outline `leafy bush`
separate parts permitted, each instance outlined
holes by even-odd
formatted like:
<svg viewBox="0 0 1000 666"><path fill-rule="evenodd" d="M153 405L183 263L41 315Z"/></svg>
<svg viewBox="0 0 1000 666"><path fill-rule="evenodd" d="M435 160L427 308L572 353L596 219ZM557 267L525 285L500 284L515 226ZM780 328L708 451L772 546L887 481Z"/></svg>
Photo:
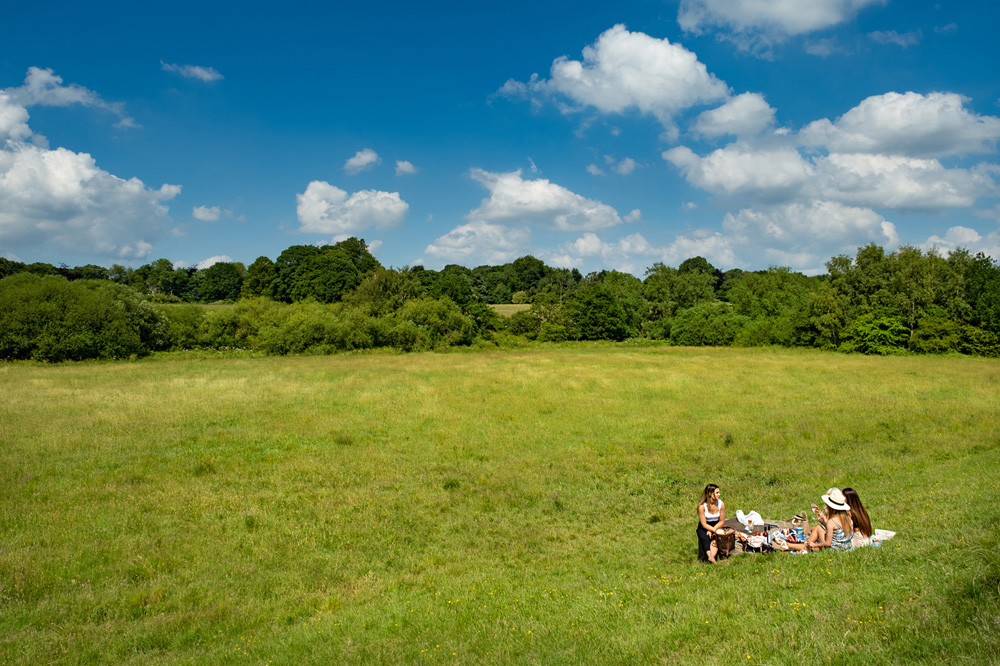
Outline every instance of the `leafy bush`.
<svg viewBox="0 0 1000 666"><path fill-rule="evenodd" d="M496 331L501 325L501 317L491 306L478 302L471 302L462 308L462 313L471 319L474 325L476 335L485 335L492 331Z"/></svg>
<svg viewBox="0 0 1000 666"><path fill-rule="evenodd" d="M456 304L449 299L436 300L428 298L408 300L392 318L398 328L398 322L407 321L411 322L426 333L430 346L469 345L473 341L475 328L473 321L464 315Z"/></svg>
<svg viewBox="0 0 1000 666"><path fill-rule="evenodd" d="M746 324L739 332L733 343L738 346L766 346L771 345L794 346L803 343L803 330L806 325L805 319L797 322L797 318L802 317L801 313L791 313L780 316L763 316L751 319Z"/></svg>
<svg viewBox="0 0 1000 666"><path fill-rule="evenodd" d="M884 355L898 353L906 349L909 333L904 323L899 317L866 314L857 318L849 324L843 335L845 340L840 346L841 351L867 354Z"/></svg>
<svg viewBox="0 0 1000 666"><path fill-rule="evenodd" d="M962 325L960 329L960 339L957 351L964 354L994 357L1000 356L1000 337L992 332L969 325Z"/></svg>
<svg viewBox="0 0 1000 666"><path fill-rule="evenodd" d="M538 335L538 340L544 342L565 342L568 338L568 334L565 326L547 322L542 325L540 333Z"/></svg>
<svg viewBox="0 0 1000 666"><path fill-rule="evenodd" d="M347 307L341 304L329 305L312 302L302 302L279 307L282 311L280 315L261 317L262 324L252 340L255 347L272 354L313 353L327 353L372 348L381 344L388 344L388 335L377 319L370 317L357 308Z"/></svg>
<svg viewBox="0 0 1000 666"><path fill-rule="evenodd" d="M944 319L933 319L925 318L920 320L910 340L910 350L922 353L942 353L950 351L956 351L960 346L962 326L956 322Z"/></svg>
<svg viewBox="0 0 1000 666"><path fill-rule="evenodd" d="M389 344L405 351L420 351L432 348L432 341L430 333L411 320L397 320L389 331Z"/></svg>
<svg viewBox="0 0 1000 666"><path fill-rule="evenodd" d="M673 317L664 316L644 321L642 332L644 337L654 340L669 340L673 322Z"/></svg>
<svg viewBox="0 0 1000 666"><path fill-rule="evenodd" d="M673 344L687 346L731 346L749 321L748 317L735 313L731 306L725 303L703 303L679 312L673 321L670 333L670 339Z"/></svg>
<svg viewBox="0 0 1000 666"><path fill-rule="evenodd" d="M245 331L240 326L240 314L236 309L227 308L208 311L199 327L197 336L200 346L218 349L244 347L248 346L248 337Z"/></svg>
<svg viewBox="0 0 1000 666"><path fill-rule="evenodd" d="M145 355L168 344L167 323L154 308L130 288L105 281L82 280L70 282L59 276L39 276L29 273L20 273L0 280L0 359L33 359L52 362L101 358L119 358Z"/></svg>
<svg viewBox="0 0 1000 666"><path fill-rule="evenodd" d="M205 317L205 309L199 305L188 304L184 305L175 305L156 308L165 323L167 340L165 347L172 350L189 349L199 346L199 330Z"/></svg>
<svg viewBox="0 0 1000 666"><path fill-rule="evenodd" d="M541 330L542 322L538 315L531 311L519 311L510 316L507 321L507 330L511 333L517 335L523 335L533 340Z"/></svg>

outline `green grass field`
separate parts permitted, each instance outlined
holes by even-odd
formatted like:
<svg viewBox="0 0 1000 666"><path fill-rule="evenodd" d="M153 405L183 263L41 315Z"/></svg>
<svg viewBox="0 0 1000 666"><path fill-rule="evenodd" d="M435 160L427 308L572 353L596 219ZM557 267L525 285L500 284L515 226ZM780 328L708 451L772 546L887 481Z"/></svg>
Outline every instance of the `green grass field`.
<svg viewBox="0 0 1000 666"><path fill-rule="evenodd" d="M489 306L494 309L499 314L503 316L509 317L516 313L529 310L531 306L530 304L494 304Z"/></svg>
<svg viewBox="0 0 1000 666"><path fill-rule="evenodd" d="M425 663L478 664L993 663L1000 644L1000 361L957 357L861 357L811 351L711 349L571 343L510 351L277 358L201 353L163 354L132 363L0 364L0 664L322 664ZM696 563L695 504L706 481L720 484L729 511L756 509L769 518L789 518L832 486L853 486L862 495L876 525L900 533L882 547L843 554L740 556L713 567Z"/></svg>

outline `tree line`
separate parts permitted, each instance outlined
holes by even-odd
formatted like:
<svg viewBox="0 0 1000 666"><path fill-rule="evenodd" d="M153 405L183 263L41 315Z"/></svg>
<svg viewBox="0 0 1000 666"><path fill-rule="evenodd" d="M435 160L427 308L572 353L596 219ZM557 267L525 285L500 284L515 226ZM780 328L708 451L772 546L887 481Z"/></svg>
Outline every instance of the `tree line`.
<svg viewBox="0 0 1000 666"><path fill-rule="evenodd" d="M503 346L535 341L654 339L679 345L798 346L871 354L952 352L986 356L1000 356L1000 267L990 257L960 249L945 257L908 246L889 253L875 243L859 248L855 256L839 255L826 263L828 274L810 277L781 266L759 271L719 270L702 257L689 258L676 268L654 263L641 278L614 270L584 275L574 269L554 268L529 255L500 266L465 267L452 264L438 271L417 267L385 268L371 255L363 239L351 238L331 246L290 246L274 260L261 256L249 266L222 261L202 270L177 268L164 258L138 268L87 266L72 268L0 260L0 358L52 360L141 356L153 351L192 348L245 348L276 354L319 353L386 347L415 350L461 345ZM490 304L528 305L510 317L499 317ZM201 303L232 302L235 307L205 308Z"/></svg>

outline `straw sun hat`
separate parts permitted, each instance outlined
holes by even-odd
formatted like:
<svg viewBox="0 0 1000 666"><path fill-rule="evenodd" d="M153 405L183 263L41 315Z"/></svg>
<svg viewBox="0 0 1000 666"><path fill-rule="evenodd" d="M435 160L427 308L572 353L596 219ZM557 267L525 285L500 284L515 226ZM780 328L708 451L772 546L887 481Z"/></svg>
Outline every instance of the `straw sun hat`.
<svg viewBox="0 0 1000 666"><path fill-rule="evenodd" d="M845 497L841 490L837 488L830 488L826 494L822 495L822 499L827 506L840 511L849 511L850 509Z"/></svg>

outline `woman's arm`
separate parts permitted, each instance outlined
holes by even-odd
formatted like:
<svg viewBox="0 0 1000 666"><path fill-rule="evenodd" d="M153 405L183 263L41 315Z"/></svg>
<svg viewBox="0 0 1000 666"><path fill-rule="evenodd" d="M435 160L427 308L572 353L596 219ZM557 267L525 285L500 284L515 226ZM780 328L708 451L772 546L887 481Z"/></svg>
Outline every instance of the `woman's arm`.
<svg viewBox="0 0 1000 666"><path fill-rule="evenodd" d="M833 518L827 521L822 540L817 544L821 548L829 548L832 544L832 537L834 529L840 528L840 524L838 518Z"/></svg>
<svg viewBox="0 0 1000 666"><path fill-rule="evenodd" d="M708 524L705 517L705 504L699 504L698 509L700 526L704 529L711 534L715 533L716 528Z"/></svg>
<svg viewBox="0 0 1000 666"><path fill-rule="evenodd" d="M719 521L716 527L719 528L723 527L726 520L726 515L725 504L720 499L720 512Z"/></svg>

